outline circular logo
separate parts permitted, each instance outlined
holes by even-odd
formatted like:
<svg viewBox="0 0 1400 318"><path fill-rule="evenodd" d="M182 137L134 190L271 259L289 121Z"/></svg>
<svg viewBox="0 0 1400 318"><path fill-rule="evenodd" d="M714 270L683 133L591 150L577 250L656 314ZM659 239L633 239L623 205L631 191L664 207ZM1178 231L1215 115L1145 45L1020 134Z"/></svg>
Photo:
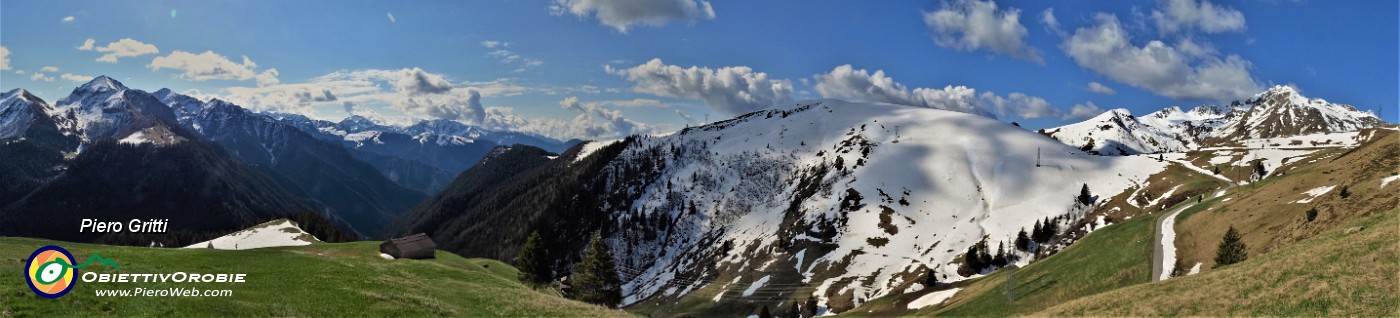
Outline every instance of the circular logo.
<svg viewBox="0 0 1400 318"><path fill-rule="evenodd" d="M70 252L60 247L51 245L42 247L32 253L25 268L26 280L32 291L41 296L48 298L57 298L66 294L74 287L77 270L73 268L74 258Z"/></svg>

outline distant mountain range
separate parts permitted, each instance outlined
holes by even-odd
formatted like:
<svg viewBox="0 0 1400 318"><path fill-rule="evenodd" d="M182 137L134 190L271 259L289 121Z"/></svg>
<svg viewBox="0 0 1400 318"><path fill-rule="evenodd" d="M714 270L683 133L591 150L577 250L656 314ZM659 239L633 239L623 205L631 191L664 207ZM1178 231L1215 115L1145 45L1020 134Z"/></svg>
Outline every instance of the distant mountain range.
<svg viewBox="0 0 1400 318"><path fill-rule="evenodd" d="M6 225L0 235L21 235L87 241L98 239L100 235L70 235L79 218L187 217L191 220L172 221L174 230L203 233L242 228L275 217L310 211L365 236L376 236L403 211L444 187L456 174L477 162L486 152L502 143L517 142L559 151L570 143L522 133L492 131L451 121L424 121L409 127L382 126L357 115L335 124L294 115L258 113L218 99L204 101L163 89L152 93L128 88L110 77L100 76L77 88L53 106L21 88L5 93L0 101L0 169L6 177L0 184L0 222Z"/></svg>
<svg viewBox="0 0 1400 318"><path fill-rule="evenodd" d="M1180 152L1207 147L1238 145L1246 140L1335 132L1346 132L1379 126L1385 123L1372 113L1359 111L1354 106L1330 103L1322 99L1308 99L1289 86L1275 86L1245 101L1226 106L1204 105L1185 111L1178 107L1171 107L1139 117L1123 109L1114 109L1082 122L1043 130L1043 134L1070 145L1110 155L1168 152Z"/></svg>

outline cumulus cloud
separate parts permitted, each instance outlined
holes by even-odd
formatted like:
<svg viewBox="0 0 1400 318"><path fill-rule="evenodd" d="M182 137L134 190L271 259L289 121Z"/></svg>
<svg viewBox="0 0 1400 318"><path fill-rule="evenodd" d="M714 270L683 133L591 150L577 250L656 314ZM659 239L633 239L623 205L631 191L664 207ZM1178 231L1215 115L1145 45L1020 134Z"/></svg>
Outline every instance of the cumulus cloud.
<svg viewBox="0 0 1400 318"><path fill-rule="evenodd" d="M179 77L188 80L196 81L217 80L255 80L260 86L273 85L280 82L277 78L279 73L275 68L266 70L260 73L255 71L257 64L244 55L241 63L235 62L222 55L209 51L197 54L177 50L166 56L158 56L146 66L152 70L169 69L182 71Z"/></svg>
<svg viewBox="0 0 1400 318"><path fill-rule="evenodd" d="M95 39L90 38L85 40L83 44L77 48L79 50L90 51L94 50L95 43Z"/></svg>
<svg viewBox="0 0 1400 318"><path fill-rule="evenodd" d="M1091 101L1080 104L1076 104L1071 107L1070 112L1062 119L1087 119L1099 115L1105 111Z"/></svg>
<svg viewBox="0 0 1400 318"><path fill-rule="evenodd" d="M645 125L637 123L625 118L619 111L607 109L596 103L581 103L577 97L571 96L560 101L559 104L563 109L579 111L584 114L599 118L609 123L612 131L620 135L629 135L638 130L638 128Z"/></svg>
<svg viewBox="0 0 1400 318"><path fill-rule="evenodd" d="M75 18L74 16L67 16L63 18L62 17L61 21L66 23L68 22L72 22L76 19Z"/></svg>
<svg viewBox="0 0 1400 318"><path fill-rule="evenodd" d="M1014 92L1010 93L1005 97L998 96L991 92L985 92L978 96L983 101L990 104L997 115L1014 115L1021 118L1031 119L1049 116L1057 116L1060 112L1052 107L1045 99L1018 92Z"/></svg>
<svg viewBox="0 0 1400 318"><path fill-rule="evenodd" d="M6 48L0 45L0 71L7 70L11 70L12 68L10 64L10 57L9 59L10 51Z"/></svg>
<svg viewBox="0 0 1400 318"><path fill-rule="evenodd" d="M130 38L124 38L100 47L95 47L95 51L107 53L96 59L96 61L108 63L114 63L118 62L118 58L133 57L151 54L156 54L160 52L156 46L138 41Z"/></svg>
<svg viewBox="0 0 1400 318"><path fill-rule="evenodd" d="M1026 28L1019 22L1020 9L1012 8L999 11L996 4L991 1L969 0L958 0L953 2L945 2L940 9L932 12L925 12L923 16L925 24L934 32L933 39L937 45L964 51L987 50L1042 64L1045 63L1039 52L1024 42L1027 36Z"/></svg>
<svg viewBox="0 0 1400 318"><path fill-rule="evenodd" d="M1113 89L1107 86L1097 82L1089 82L1086 88L1093 92L1106 95L1116 95L1116 91Z"/></svg>
<svg viewBox="0 0 1400 318"><path fill-rule="evenodd" d="M412 95L435 94L441 94L449 91L453 88L451 83L446 80L443 75L427 73L420 68L416 68L401 70L395 85L396 90Z"/></svg>
<svg viewBox="0 0 1400 318"><path fill-rule="evenodd" d="M733 66L716 69L694 66L687 68L665 64L661 59L652 59L646 63L630 68L618 69L608 65L603 66L607 73L621 76L634 84L631 91L665 97L697 99L705 101L709 106L731 115L745 113L779 104L791 102L791 97L793 90L791 81L784 79L770 79L766 73L756 72L747 66Z"/></svg>
<svg viewBox="0 0 1400 318"><path fill-rule="evenodd" d="M917 88L911 89L888 76L881 70L870 72L864 69L856 69L850 65L841 65L827 73L814 76L815 82L814 89L824 98L835 98L859 101L888 103L948 110L981 115L994 118L1000 115L1013 115L1023 118L1035 118L1057 114L1056 110L1044 99L1016 92L1003 97L991 92L978 93L975 89L963 86L947 86L941 89L925 88Z"/></svg>
<svg viewBox="0 0 1400 318"><path fill-rule="evenodd" d="M50 82L54 81L54 77L50 76L48 76L45 74L40 72L36 72L31 75L30 80L33 81L39 81Z"/></svg>
<svg viewBox="0 0 1400 318"><path fill-rule="evenodd" d="M45 67L41 67L40 72L56 72L60 69L59 68L54 66L43 66Z"/></svg>
<svg viewBox="0 0 1400 318"><path fill-rule="evenodd" d="M1157 40L1151 41L1140 47L1129 42L1128 32L1114 15L1100 14L1096 16L1097 25L1077 29L1074 34L1063 41L1062 48L1078 65L1106 76L1115 81L1151 91L1159 95L1175 99L1225 101L1247 97L1261 90L1261 86L1249 75L1252 64L1236 55L1230 55L1223 57L1193 48L1184 51Z"/></svg>
<svg viewBox="0 0 1400 318"><path fill-rule="evenodd" d="M60 78L66 80L78 83L85 83L89 81L94 78L94 76L86 75L81 75L69 73L64 73L60 75Z"/></svg>
<svg viewBox="0 0 1400 318"><path fill-rule="evenodd" d="M386 12L388 20L392 23L396 23L396 17L390 12Z"/></svg>
<svg viewBox="0 0 1400 318"><path fill-rule="evenodd" d="M1168 34L1191 30L1197 30L1207 33L1215 33L1243 31L1246 27L1246 22L1243 14L1239 11L1229 7L1219 6L1211 3L1207 0L1160 0L1158 8L1152 11L1151 17L1160 33Z"/></svg>
<svg viewBox="0 0 1400 318"><path fill-rule="evenodd" d="M567 14L571 14L579 18L596 17L602 24L613 28L621 33L626 34L632 25L661 26L673 20L695 21L715 19L715 13L709 1L705 0L580 0L556 0L549 7L550 13L557 16Z"/></svg>

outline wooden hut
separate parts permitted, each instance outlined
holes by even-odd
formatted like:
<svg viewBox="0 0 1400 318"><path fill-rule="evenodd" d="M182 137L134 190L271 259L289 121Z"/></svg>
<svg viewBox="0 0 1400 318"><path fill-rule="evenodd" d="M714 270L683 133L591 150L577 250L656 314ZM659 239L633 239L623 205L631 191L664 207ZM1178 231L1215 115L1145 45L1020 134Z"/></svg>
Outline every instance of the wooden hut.
<svg viewBox="0 0 1400 318"><path fill-rule="evenodd" d="M420 233L398 238L391 238L380 244L380 249L381 253L387 254L397 259L405 258L414 259L430 259L435 257L436 244L425 233Z"/></svg>

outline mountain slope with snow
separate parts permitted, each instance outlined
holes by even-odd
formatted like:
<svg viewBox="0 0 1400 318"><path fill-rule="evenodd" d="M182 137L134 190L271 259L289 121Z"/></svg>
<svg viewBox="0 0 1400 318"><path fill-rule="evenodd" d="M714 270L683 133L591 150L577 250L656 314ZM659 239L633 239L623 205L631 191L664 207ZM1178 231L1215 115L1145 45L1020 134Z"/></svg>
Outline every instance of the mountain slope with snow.
<svg viewBox="0 0 1400 318"><path fill-rule="evenodd" d="M1073 199L1082 185L1106 197L1138 184L1167 165L1144 157L1096 157L1037 134L988 118L956 112L907 106L822 100L787 108L765 110L664 136L636 136L589 155L584 162L606 161L600 172L569 177L587 179L585 193L566 194L563 202L586 209L568 214L575 218L598 214L623 275L625 304L668 303L698 289L737 291L715 299L742 302L800 290L816 294L822 304L840 309L908 287L929 268L948 280L960 279L959 258L972 244L1008 242L1021 230L1048 216L1076 217L1086 209ZM473 213L524 214L523 202L486 209L470 208L439 213L478 220L481 227L505 226ZM520 235L470 243L469 249L518 250L527 229ZM593 230L561 231L552 225L542 228L548 242L564 245ZM751 282L770 275L764 288L743 296L748 284L730 286L730 282ZM568 169L574 160L556 160L536 169ZM535 225L558 224L548 214ZM551 255L572 255L573 251L558 251Z"/></svg>
<svg viewBox="0 0 1400 318"><path fill-rule="evenodd" d="M300 228L296 223L286 219L277 219L235 232L210 240L189 245L183 248L204 248L224 250L244 250L270 247L301 246L322 242L318 239Z"/></svg>
<svg viewBox="0 0 1400 318"><path fill-rule="evenodd" d="M1310 99L1303 96L1296 90L1287 86L1275 86L1242 103L1236 102L1227 108L1204 104L1186 112L1178 107L1171 107L1136 118L1123 109L1114 109L1082 122L1043 130L1045 134L1074 147L1086 147L1105 155L1171 152L1183 152L1200 148L1239 145L1249 140L1288 137L1317 134L1353 132L1386 124L1372 113L1359 111L1354 106L1330 103L1322 99Z"/></svg>

